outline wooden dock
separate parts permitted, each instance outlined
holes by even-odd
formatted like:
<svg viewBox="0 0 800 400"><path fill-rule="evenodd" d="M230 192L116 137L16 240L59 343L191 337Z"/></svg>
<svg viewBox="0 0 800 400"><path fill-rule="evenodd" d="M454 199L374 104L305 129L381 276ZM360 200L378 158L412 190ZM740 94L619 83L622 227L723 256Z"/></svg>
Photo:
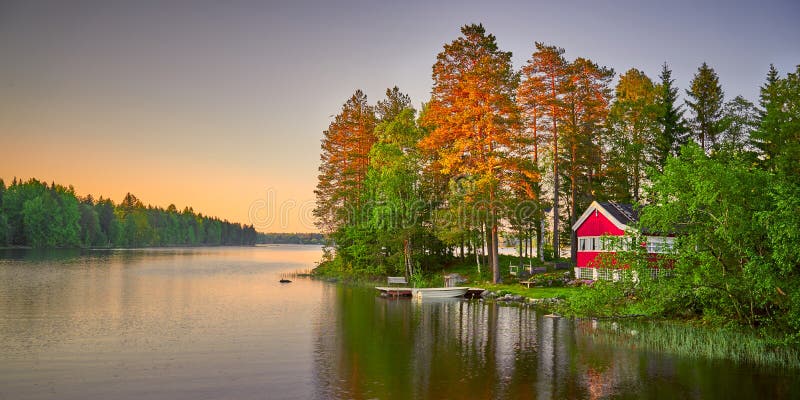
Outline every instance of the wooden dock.
<svg viewBox="0 0 800 400"><path fill-rule="evenodd" d="M412 292L411 288L403 287L376 287L382 297L412 297Z"/></svg>

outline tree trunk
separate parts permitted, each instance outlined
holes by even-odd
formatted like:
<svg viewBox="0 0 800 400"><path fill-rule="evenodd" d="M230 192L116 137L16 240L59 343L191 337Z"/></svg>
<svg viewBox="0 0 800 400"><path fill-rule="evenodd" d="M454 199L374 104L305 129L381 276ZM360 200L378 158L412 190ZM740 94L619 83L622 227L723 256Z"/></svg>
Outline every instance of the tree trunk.
<svg viewBox="0 0 800 400"><path fill-rule="evenodd" d="M557 108L555 101L557 97L555 78L551 78L551 88L552 96L554 101L552 105L553 143L553 165L554 179L553 202L553 234L554 260L557 261L560 255L559 248L559 218L558 195L560 187L559 184L558 165L559 161L558 151Z"/></svg>
<svg viewBox="0 0 800 400"><path fill-rule="evenodd" d="M576 232L572 230L572 227L576 221L575 220L577 188L576 177L578 173L576 169L577 159L577 151L576 146L573 142L572 149L572 163L570 177L571 190L570 193L570 208L569 212L570 216L570 259L573 265L577 265L577 241Z"/></svg>
<svg viewBox="0 0 800 400"><path fill-rule="evenodd" d="M473 244L472 246L476 261L478 274L480 275L481 271L481 265L479 252L477 246Z"/></svg>
<svg viewBox="0 0 800 400"><path fill-rule="evenodd" d="M492 273L493 279L494 282L494 271L495 267L493 263L494 258L492 253L494 248L492 242L492 234L491 227L487 225L484 232L485 236L486 250L486 264Z"/></svg>
<svg viewBox="0 0 800 400"><path fill-rule="evenodd" d="M545 220L543 217L540 222L538 230L537 245L537 253L540 260L544 263L544 257L543 244L544 242Z"/></svg>
<svg viewBox="0 0 800 400"><path fill-rule="evenodd" d="M494 210L493 210L491 234L492 244L491 258L492 260L493 283L501 283L502 281L500 270L498 248L499 248L498 235L498 225L496 221L496 217L494 215Z"/></svg>

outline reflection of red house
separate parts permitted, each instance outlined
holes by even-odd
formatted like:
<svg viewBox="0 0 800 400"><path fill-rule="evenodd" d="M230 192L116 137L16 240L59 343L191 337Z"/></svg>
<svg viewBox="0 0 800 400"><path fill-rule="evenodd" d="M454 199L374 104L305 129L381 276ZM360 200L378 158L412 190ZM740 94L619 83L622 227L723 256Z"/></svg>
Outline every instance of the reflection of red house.
<svg viewBox="0 0 800 400"><path fill-rule="evenodd" d="M604 253L614 254L618 250L627 249L630 243L625 236L630 236L639 233L634 226L638 219L638 213L631 205L612 202L598 202L594 201L572 227L577 237L577 261L575 269L575 277L581 279L591 279L595 280L600 278L609 279L616 277L606 269L598 269L596 263L600 255ZM659 253L663 253L671 249L674 238L665 236L646 236L646 241L647 250L655 259Z"/></svg>

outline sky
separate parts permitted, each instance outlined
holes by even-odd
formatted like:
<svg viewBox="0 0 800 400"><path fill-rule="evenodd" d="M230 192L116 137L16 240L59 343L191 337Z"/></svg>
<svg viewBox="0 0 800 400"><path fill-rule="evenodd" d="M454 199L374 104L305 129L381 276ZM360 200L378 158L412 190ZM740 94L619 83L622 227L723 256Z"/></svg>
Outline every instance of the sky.
<svg viewBox="0 0 800 400"><path fill-rule="evenodd" d="M700 64L706 62L716 70L727 99L740 95L755 102L771 62L784 75L800 63L800 4L796 1L525 1L273 1L0 1L0 177L9 183L14 177L73 185L77 194L109 197L118 202L130 191L146 204L165 207L171 204L255 227L262 232L314 232L312 213L322 133L356 89L363 89L373 104L382 98L386 88L397 85L417 106L429 98L431 86L431 68L444 44L457 38L464 24L480 23L496 37L501 50L512 51L517 69L529 59L537 41L565 48L568 60L584 56L621 74L635 66L657 81L663 62L668 62L679 89L685 89Z"/></svg>

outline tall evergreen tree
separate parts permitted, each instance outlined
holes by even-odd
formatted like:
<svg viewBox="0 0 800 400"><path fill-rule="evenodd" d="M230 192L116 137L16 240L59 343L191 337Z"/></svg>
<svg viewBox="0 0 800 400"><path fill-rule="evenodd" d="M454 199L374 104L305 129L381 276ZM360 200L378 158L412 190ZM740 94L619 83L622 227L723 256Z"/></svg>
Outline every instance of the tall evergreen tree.
<svg viewBox="0 0 800 400"><path fill-rule="evenodd" d="M376 121L373 107L368 105L366 95L358 89L343 106L341 111L324 133L318 183L315 192L317 200L314 214L317 218L317 224L323 233L329 234L346 225L358 210L363 192L363 185L369 163L369 152L375 140L374 129Z"/></svg>
<svg viewBox="0 0 800 400"><path fill-rule="evenodd" d="M785 78L780 78L777 71L772 65L767 77L767 81L761 89L760 103L762 108L762 114L759 128L752 133L753 145L760 150L764 167L772 171L780 173L785 176L797 178L800 174L800 64L793 73L788 73Z"/></svg>
<svg viewBox="0 0 800 400"><path fill-rule="evenodd" d="M547 145L542 134L548 129L543 126L545 122L544 118L547 111L548 97L549 92L544 75L531 58L521 69L521 81L517 89L516 98L521 114L525 133L530 136L529 140L531 147L531 157L536 171L541 173L540 155L541 147ZM535 200L539 205L533 215L533 228L535 232L537 257L543 257L543 236L542 221L544 217L541 209L542 197L542 189L541 182L537 182L533 188Z"/></svg>
<svg viewBox="0 0 800 400"><path fill-rule="evenodd" d="M663 168L669 155L677 156L681 146L686 143L688 130L683 115L683 105L677 104L678 98L678 88L673 86L672 72L665 61L660 76L660 83L658 90L657 103L660 109L658 120L660 126L655 139L655 164L660 172Z"/></svg>
<svg viewBox="0 0 800 400"><path fill-rule="evenodd" d="M509 166L510 153L521 138L518 127L518 112L514 98L518 77L511 64L511 53L499 50L494 36L485 32L484 26L472 24L461 27L462 36L445 46L433 67L433 89L424 122L433 129L421 143L421 147L436 151L440 162L442 172L451 176L470 175L475 181L475 205L486 210L485 222L489 230L488 241L494 283L500 281L498 246L499 219L497 202L501 201L503 177Z"/></svg>
<svg viewBox="0 0 800 400"><path fill-rule="evenodd" d="M539 125L537 116L537 139L546 129L551 148L551 152L553 183L553 202L552 206L553 216L553 244L554 256L556 260L560 255L559 224L560 213L559 208L560 180L559 167L560 154L559 149L559 125L564 113L564 89L569 77L569 64L564 57L564 49L535 42L536 50L523 69L526 82L530 82L530 93L524 93L520 102L524 104L535 103L540 111L541 125ZM539 127L545 128L539 131Z"/></svg>
<svg viewBox="0 0 800 400"><path fill-rule="evenodd" d="M701 148L705 151L716 144L719 135L722 129L721 122L724 99L724 94L715 71L704 62L699 68L690 84L690 89L686 91L690 99L685 102L694 113L691 123L694 133L699 141Z"/></svg>
<svg viewBox="0 0 800 400"><path fill-rule="evenodd" d="M613 70L599 66L590 60L583 58L578 58L569 65L568 72L569 76L566 82L563 101L564 115L560 138L563 144L563 156L559 158L563 164L561 170L565 179L564 191L568 202L567 215L568 223L565 228L570 239L572 260L576 263L577 257L576 236L571 227L577 220L577 216L593 199L594 186L601 169L601 135L606 121L611 95L609 83L614 74Z"/></svg>
<svg viewBox="0 0 800 400"><path fill-rule="evenodd" d="M611 191L624 197L615 198L619 201L638 203L641 199L641 191L646 179L646 168L660 156L657 144L660 129L658 122L661 107L657 102L657 88L650 79L640 70L630 68L620 79L616 87L616 97L610 113L608 143L611 147L608 160L618 172L613 177L614 184L621 189Z"/></svg>

